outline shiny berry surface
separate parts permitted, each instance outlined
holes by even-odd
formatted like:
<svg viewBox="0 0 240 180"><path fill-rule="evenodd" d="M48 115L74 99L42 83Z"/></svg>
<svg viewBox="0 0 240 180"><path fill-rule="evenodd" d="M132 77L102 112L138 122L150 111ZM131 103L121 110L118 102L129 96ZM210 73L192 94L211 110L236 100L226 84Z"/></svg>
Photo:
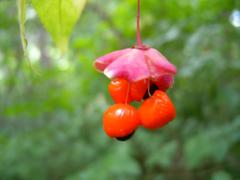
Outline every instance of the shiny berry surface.
<svg viewBox="0 0 240 180"><path fill-rule="evenodd" d="M143 103L138 110L141 122L141 123L145 128L154 129L163 127L163 126L174 119L176 115L176 111L174 106L172 102L165 92L157 90L153 95L153 96L143 102Z"/></svg>
<svg viewBox="0 0 240 180"><path fill-rule="evenodd" d="M141 80L136 82L132 82L131 84L130 91L130 96L132 100L136 101L140 101L142 100L144 95L147 90L148 86L148 80L146 79Z"/></svg>
<svg viewBox="0 0 240 180"><path fill-rule="evenodd" d="M116 104L111 106L110 106L104 114L103 119L103 126L104 130L108 136L113 137L122 138L120 137L125 137L133 133L136 128L140 125L140 121L139 116L137 111L134 107L127 104Z"/></svg>
<svg viewBox="0 0 240 180"><path fill-rule="evenodd" d="M129 103L131 100L129 95L130 87L130 83L126 80L121 78L117 78L117 79L112 80L108 86L108 89L110 94L112 98L115 103Z"/></svg>
<svg viewBox="0 0 240 180"><path fill-rule="evenodd" d="M131 82L131 83L126 80L122 78L119 78L112 80L108 86L108 89L110 94L112 98L115 103L129 103L132 101L140 101L142 100L144 95L147 90L148 86L148 80L146 80L146 79L135 82Z"/></svg>

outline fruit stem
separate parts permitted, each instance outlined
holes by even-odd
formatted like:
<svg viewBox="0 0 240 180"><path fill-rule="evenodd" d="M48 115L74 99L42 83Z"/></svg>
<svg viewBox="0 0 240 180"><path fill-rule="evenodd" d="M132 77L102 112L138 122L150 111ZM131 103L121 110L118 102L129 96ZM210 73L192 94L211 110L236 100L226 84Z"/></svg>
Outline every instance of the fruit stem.
<svg viewBox="0 0 240 180"><path fill-rule="evenodd" d="M150 88L151 84L150 86L150 79L149 77L148 86L148 90L147 88L149 97L151 97L152 96L150 90L151 86Z"/></svg>
<svg viewBox="0 0 240 180"><path fill-rule="evenodd" d="M136 21L137 27L136 29L137 33L137 42L138 48L143 48L144 47L142 43L141 37L140 24L140 15L141 11L140 13L141 0L138 0L137 11L137 17Z"/></svg>
<svg viewBox="0 0 240 180"><path fill-rule="evenodd" d="M130 82L128 82L127 96L126 97L125 104L128 104L128 101L130 93Z"/></svg>

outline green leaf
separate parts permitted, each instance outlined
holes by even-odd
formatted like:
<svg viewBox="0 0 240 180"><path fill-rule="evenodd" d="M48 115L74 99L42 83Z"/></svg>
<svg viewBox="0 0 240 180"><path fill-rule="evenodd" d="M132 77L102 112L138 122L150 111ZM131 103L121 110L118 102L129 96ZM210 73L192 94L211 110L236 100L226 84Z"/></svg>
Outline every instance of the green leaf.
<svg viewBox="0 0 240 180"><path fill-rule="evenodd" d="M37 12L38 15L42 23L48 32L49 32L57 46L60 48L62 52L66 51L68 44L69 37L72 31L72 30L80 16L85 5L87 0L40 0L42 1L36 0L31 0L33 6Z"/></svg>

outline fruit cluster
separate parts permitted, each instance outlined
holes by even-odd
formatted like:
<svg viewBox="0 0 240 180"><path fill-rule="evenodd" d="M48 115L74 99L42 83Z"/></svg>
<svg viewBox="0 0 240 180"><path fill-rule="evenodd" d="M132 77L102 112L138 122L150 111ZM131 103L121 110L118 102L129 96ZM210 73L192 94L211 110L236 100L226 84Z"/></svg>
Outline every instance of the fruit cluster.
<svg viewBox="0 0 240 180"><path fill-rule="evenodd" d="M161 83L161 81L157 81L145 79L135 82L130 82L125 79L121 78L116 78L109 83L108 89L111 96L115 104L109 107L104 114L103 119L103 124L104 130L108 136L112 138L116 138L122 141L129 139L134 133L137 128L141 125L145 128L154 130L162 127L175 118L176 114L175 107L166 93L167 88L164 83ZM134 102L132 101L143 102L138 109L128 103Z"/></svg>

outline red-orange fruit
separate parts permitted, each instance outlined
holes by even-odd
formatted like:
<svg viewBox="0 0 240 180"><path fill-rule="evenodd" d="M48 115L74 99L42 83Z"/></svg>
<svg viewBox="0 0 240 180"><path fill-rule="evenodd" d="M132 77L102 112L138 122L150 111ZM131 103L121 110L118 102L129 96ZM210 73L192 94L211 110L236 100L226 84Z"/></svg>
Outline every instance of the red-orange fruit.
<svg viewBox="0 0 240 180"><path fill-rule="evenodd" d="M104 130L108 136L118 138L125 137L133 133L136 128L140 125L140 121L139 117L138 112L134 107L127 104L116 104L111 106L110 106L104 114L103 119L103 126Z"/></svg>
<svg viewBox="0 0 240 180"><path fill-rule="evenodd" d="M131 84L130 91L130 96L132 100L136 101L140 101L142 100L144 95L147 90L148 86L148 80L146 79L141 80L136 82L132 82Z"/></svg>
<svg viewBox="0 0 240 180"><path fill-rule="evenodd" d="M146 128L151 129L155 129L163 127L165 125L174 119L176 115L176 110L172 102L166 93L162 91L157 90L151 97L143 102L138 111L141 122L142 125Z"/></svg>
<svg viewBox="0 0 240 180"><path fill-rule="evenodd" d="M112 80L108 86L108 89L110 94L112 98L115 103L127 103L131 102L130 96L129 95L130 87L130 83L126 80L122 78L117 78L113 80Z"/></svg>
<svg viewBox="0 0 240 180"><path fill-rule="evenodd" d="M146 79L135 82L129 82L126 80L122 78L117 78L113 80L112 80L108 86L108 89L111 96L115 103L129 103L132 101L140 101L142 100L144 95L147 90L148 86L148 80L146 80Z"/></svg>

